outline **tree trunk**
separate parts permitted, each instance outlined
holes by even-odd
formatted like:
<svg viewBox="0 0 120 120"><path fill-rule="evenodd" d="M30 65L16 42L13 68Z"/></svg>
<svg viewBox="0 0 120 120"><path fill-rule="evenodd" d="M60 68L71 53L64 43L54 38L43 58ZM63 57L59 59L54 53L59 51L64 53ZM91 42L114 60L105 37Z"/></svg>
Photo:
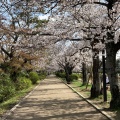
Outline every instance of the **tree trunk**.
<svg viewBox="0 0 120 120"><path fill-rule="evenodd" d="M93 84L91 90L91 98L94 98L99 96L101 92L101 88L100 85L101 87L101 82L99 78L99 70L98 72L99 68L99 57L97 52L97 56L96 54L93 58Z"/></svg>
<svg viewBox="0 0 120 120"><path fill-rule="evenodd" d="M116 55L117 51L120 47L120 46L118 47L116 46L120 45L118 42L118 44L114 44L114 42L110 43L107 43L106 46L106 55L107 53L106 62L106 68L108 76L110 83L110 89L112 97L111 100L110 104L110 108L116 108L120 107L120 90L119 92L120 88L119 83L116 77L116 69L115 71L116 65Z"/></svg>
<svg viewBox="0 0 120 120"><path fill-rule="evenodd" d="M86 85L87 83L87 72L86 63L83 62L82 66L82 70L83 78L82 76L83 81L83 85Z"/></svg>
<svg viewBox="0 0 120 120"><path fill-rule="evenodd" d="M71 80L70 76L72 73L72 69L70 67L66 67L65 70L66 78L67 84L70 84Z"/></svg>

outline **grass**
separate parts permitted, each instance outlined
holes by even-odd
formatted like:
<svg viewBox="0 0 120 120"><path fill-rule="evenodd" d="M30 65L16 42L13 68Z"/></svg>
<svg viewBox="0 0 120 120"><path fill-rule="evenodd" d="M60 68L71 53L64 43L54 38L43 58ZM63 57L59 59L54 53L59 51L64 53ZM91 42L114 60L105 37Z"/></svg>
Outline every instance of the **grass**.
<svg viewBox="0 0 120 120"><path fill-rule="evenodd" d="M87 86L82 84L82 83L80 79L78 80L73 80L71 84L71 88L72 86L76 91L81 93L85 98L90 98L90 92L92 85L90 82ZM96 103L98 103L96 102L100 103L100 107L102 104L103 106L108 108L109 106L109 104L111 99L111 95L110 90L107 90L107 102L104 102L103 99L103 95L100 95L99 97L92 99L91 100ZM66 82L65 78L62 78L62 80L64 80Z"/></svg>
<svg viewBox="0 0 120 120"><path fill-rule="evenodd" d="M71 84L71 86L79 92L83 94L82 95L88 98L89 96L90 98L90 92L91 84L88 84L87 88L86 90L86 85L83 85L81 81L79 80L74 80Z"/></svg>
<svg viewBox="0 0 120 120"><path fill-rule="evenodd" d="M0 104L0 116L1 116L8 110L9 110L15 105L23 98L37 85L32 85L30 88L26 89L16 92L16 94L9 99L1 103ZM40 81L37 82L37 83L38 84Z"/></svg>
<svg viewBox="0 0 120 120"><path fill-rule="evenodd" d="M81 93L85 98L90 98L90 90L92 85L89 83L87 87L87 88L86 90L86 85L82 85L82 82L79 80L75 80L71 83L71 87L73 87L76 91ZM103 95L100 95L99 97L92 99L89 100L93 100L91 101L101 107L103 106L104 107L108 108L109 106L109 105L111 98L111 94L109 90L107 90L107 102L104 102L103 99Z"/></svg>
<svg viewBox="0 0 120 120"><path fill-rule="evenodd" d="M89 84L87 90L85 85L83 86L81 82L82 81L77 80L75 81L73 81L70 86L72 87L78 92L85 97L85 98L90 100L91 102L92 103L96 105L102 110L103 110L108 114L111 116L112 116L113 119L118 120L120 119L120 109L110 109L111 94L109 88L107 91L107 102L104 102L103 97L103 95L101 95L98 97L93 99L89 99L90 98L90 94L91 84Z"/></svg>
<svg viewBox="0 0 120 120"><path fill-rule="evenodd" d="M87 99L88 99L92 102L91 103L95 104L96 105L102 110L103 110L114 119L117 120L119 120L120 118L120 108L118 109L110 109L110 105L111 97L110 89L108 87L107 94L107 102L104 102L103 97L103 95L101 95L98 97L93 99L89 99L90 98L90 94L91 86L93 85L89 84L88 85L86 90L86 85L82 85L82 84L81 80L75 80L69 85L73 88L83 96ZM64 82L67 82L65 80L64 78Z"/></svg>

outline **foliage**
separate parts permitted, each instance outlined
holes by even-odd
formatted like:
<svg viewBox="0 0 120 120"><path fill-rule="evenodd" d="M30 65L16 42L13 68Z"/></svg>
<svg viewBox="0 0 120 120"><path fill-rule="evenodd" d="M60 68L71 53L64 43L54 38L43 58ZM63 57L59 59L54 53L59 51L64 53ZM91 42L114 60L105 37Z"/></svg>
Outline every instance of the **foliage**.
<svg viewBox="0 0 120 120"><path fill-rule="evenodd" d="M0 67L4 73L9 74L10 74L16 69L12 69L11 62L12 61L6 61L8 62L4 62L0 64Z"/></svg>
<svg viewBox="0 0 120 120"><path fill-rule="evenodd" d="M36 84L39 79L39 76L37 72L30 72L29 75L29 77L32 82L32 84Z"/></svg>
<svg viewBox="0 0 120 120"><path fill-rule="evenodd" d="M17 77L19 78L20 77L24 77L28 78L29 77L29 73L25 70L21 70L18 75Z"/></svg>
<svg viewBox="0 0 120 120"><path fill-rule="evenodd" d="M16 90L21 90L29 88L32 84L31 80L25 77L20 77L17 81L16 86Z"/></svg>
<svg viewBox="0 0 120 120"><path fill-rule="evenodd" d="M8 75L4 74L0 76L0 102L4 102L3 101L8 99L9 98L13 95L15 94L15 88L14 84Z"/></svg>
<svg viewBox="0 0 120 120"><path fill-rule="evenodd" d="M36 87L34 86L29 87L31 88L20 90L21 91L16 91L16 94L15 94L7 100L2 102L1 104L0 102L0 117L4 112L5 114L5 111L11 108L17 103L18 103L18 101L22 98L29 92L34 88L32 87Z"/></svg>
<svg viewBox="0 0 120 120"><path fill-rule="evenodd" d="M74 80L71 85L75 90L81 94L86 98L89 98L90 96L90 90L92 85L93 84L89 83L87 89L86 90L86 85L83 85L81 81L78 81ZM98 96L98 97L90 100L94 103L95 100L95 103L98 107L99 103L101 107L103 103L105 104L106 103L107 104L106 107L110 106L108 105L111 99L111 94L109 88L107 91L107 102L103 102L103 95ZM104 107L106 106L104 105L103 105Z"/></svg>
<svg viewBox="0 0 120 120"><path fill-rule="evenodd" d="M84 93L85 97L90 97L90 90L92 85L90 84L89 83L87 89L86 90L86 85L83 85L82 81L79 81L73 80L71 86L72 84L72 87L76 89L76 90L81 92Z"/></svg>
<svg viewBox="0 0 120 120"><path fill-rule="evenodd" d="M40 76L39 74L39 79L42 80L46 78L46 75L45 74L41 74Z"/></svg>
<svg viewBox="0 0 120 120"><path fill-rule="evenodd" d="M39 70L41 71L37 71L38 75L39 75L39 79L42 80L46 78L47 74L47 72L45 71Z"/></svg>
<svg viewBox="0 0 120 120"><path fill-rule="evenodd" d="M78 78L80 77L76 74L74 73L70 75L71 81L76 80L80 79Z"/></svg>
<svg viewBox="0 0 120 120"><path fill-rule="evenodd" d="M61 78L65 78L66 76L64 72L56 72L55 74L56 76Z"/></svg>
<svg viewBox="0 0 120 120"><path fill-rule="evenodd" d="M81 78L81 74L73 73L70 75L70 80L72 81L75 80L79 80L77 79ZM55 74L56 76L62 78L66 78L66 76L65 72L63 72L57 71Z"/></svg>
<svg viewBox="0 0 120 120"><path fill-rule="evenodd" d="M18 77L23 76L27 77L25 76L27 76L27 71L31 69L33 69L33 65L30 65L30 63L24 63L24 61L20 60L18 60L14 58L14 59L9 60L11 61L5 62L0 64L0 67L3 72L7 74L10 74L11 81L12 79L15 83L16 82ZM25 56L24 57L25 59Z"/></svg>
<svg viewBox="0 0 120 120"><path fill-rule="evenodd" d="M79 79L80 78L81 80L82 76L82 73L77 73Z"/></svg>

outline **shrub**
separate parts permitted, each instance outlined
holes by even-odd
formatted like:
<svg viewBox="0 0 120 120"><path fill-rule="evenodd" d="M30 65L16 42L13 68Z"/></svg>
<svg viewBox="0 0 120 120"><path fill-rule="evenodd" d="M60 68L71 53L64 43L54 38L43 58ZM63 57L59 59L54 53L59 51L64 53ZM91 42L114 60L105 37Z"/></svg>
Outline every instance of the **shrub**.
<svg viewBox="0 0 120 120"><path fill-rule="evenodd" d="M32 82L32 84L36 84L39 79L39 76L37 72L30 72L29 75L29 77Z"/></svg>
<svg viewBox="0 0 120 120"><path fill-rule="evenodd" d="M71 81L76 80L80 79L78 78L80 77L76 74L72 74L71 76L70 74Z"/></svg>
<svg viewBox="0 0 120 120"><path fill-rule="evenodd" d="M39 75L39 78L40 80L45 79L46 75L42 74L44 75L40 74L42 75Z"/></svg>
<svg viewBox="0 0 120 120"><path fill-rule="evenodd" d="M55 74L57 77L61 77L59 75L59 72L55 72Z"/></svg>
<svg viewBox="0 0 120 120"><path fill-rule="evenodd" d="M8 75L4 74L5 75L1 75L0 78L0 102L4 102L3 101L8 99L13 95L15 94L15 88L14 84Z"/></svg>
<svg viewBox="0 0 120 120"><path fill-rule="evenodd" d="M21 90L29 88L32 84L31 80L25 77L22 77L18 78L18 80L16 84L16 90Z"/></svg>
<svg viewBox="0 0 120 120"><path fill-rule="evenodd" d="M29 73L28 75L27 71L20 71L19 74L18 78L19 77L27 77L25 78L29 77Z"/></svg>
<svg viewBox="0 0 120 120"><path fill-rule="evenodd" d="M60 73L62 72L57 72L55 73L57 77L65 78L66 76L66 74L64 72Z"/></svg>
<svg viewBox="0 0 120 120"><path fill-rule="evenodd" d="M78 75L78 78L82 78L82 74L80 73L76 74Z"/></svg>
<svg viewBox="0 0 120 120"><path fill-rule="evenodd" d="M67 75L63 72L64 73L60 73L60 77L63 78L67 77L65 76Z"/></svg>
<svg viewBox="0 0 120 120"><path fill-rule="evenodd" d="M39 76L39 78L40 80L45 79L47 75L47 72L43 71L39 71L37 72Z"/></svg>

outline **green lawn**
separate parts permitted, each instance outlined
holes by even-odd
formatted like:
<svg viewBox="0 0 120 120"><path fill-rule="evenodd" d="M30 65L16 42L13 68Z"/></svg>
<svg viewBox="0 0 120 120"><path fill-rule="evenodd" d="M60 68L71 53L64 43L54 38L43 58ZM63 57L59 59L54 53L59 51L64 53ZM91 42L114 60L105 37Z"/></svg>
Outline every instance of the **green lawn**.
<svg viewBox="0 0 120 120"><path fill-rule="evenodd" d="M89 83L87 87L87 88L86 90L86 85L82 85L82 82L79 80L75 80L71 83L71 87L72 87L78 92L81 94L86 98L90 98L90 90L92 85ZM111 99L111 95L110 90L107 90L107 102L103 102L103 95L101 95L98 97L93 99L89 99L99 106L102 106L109 107L109 104Z"/></svg>
<svg viewBox="0 0 120 120"><path fill-rule="evenodd" d="M21 99L25 97L25 95L26 95L37 85L32 85L30 88L26 89L16 92L17 93L13 96L11 96L13 97L1 103L0 104L0 116L7 110L11 109L14 105L18 103Z"/></svg>

